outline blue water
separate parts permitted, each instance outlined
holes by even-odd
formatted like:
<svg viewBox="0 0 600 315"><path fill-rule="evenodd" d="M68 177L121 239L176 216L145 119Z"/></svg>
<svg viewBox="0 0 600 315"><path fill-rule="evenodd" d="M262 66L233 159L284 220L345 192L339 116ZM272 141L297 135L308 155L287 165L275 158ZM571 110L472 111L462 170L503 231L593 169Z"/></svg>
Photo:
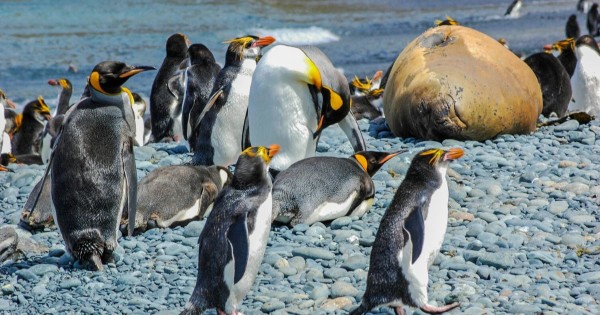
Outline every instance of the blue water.
<svg viewBox="0 0 600 315"><path fill-rule="evenodd" d="M279 37L281 42L292 44L315 44L322 49L347 77L370 75L381 69L385 70L407 43L433 25L433 21L449 15L467 26L475 28L496 38L503 37L507 39L511 48L527 54L541 50L541 46L564 38L564 26L569 15L575 12L576 0L525 1L518 19L504 19L503 15L511 0L490 0L486 1L464 0L394 0L372 1L344 0L324 1L316 0L277 1L273 0L251 1L131 0L113 1L70 1L64 0L20 1L0 1L0 88L20 106L40 95L44 96L51 107L56 103L57 89L46 84L47 80L65 77L71 80L74 86L74 97L80 95L87 75L96 63L105 60L118 60L133 64L159 67L165 54L164 46L167 38L175 32L185 33L193 43L201 42L211 49L219 62L223 63L226 47L225 40L250 33ZM148 98L155 72L146 72L132 78L126 85L131 89ZM583 34L587 33L583 13L578 18ZM76 73L68 72L69 64L78 68Z"/></svg>

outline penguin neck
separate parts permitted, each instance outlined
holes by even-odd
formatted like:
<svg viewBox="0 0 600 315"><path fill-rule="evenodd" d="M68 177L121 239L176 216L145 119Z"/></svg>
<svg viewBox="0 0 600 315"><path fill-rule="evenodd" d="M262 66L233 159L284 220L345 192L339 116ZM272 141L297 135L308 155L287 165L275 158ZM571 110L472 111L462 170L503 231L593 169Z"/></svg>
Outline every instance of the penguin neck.
<svg viewBox="0 0 600 315"><path fill-rule="evenodd" d="M62 114L66 113L69 107L69 102L72 95L72 90L70 89L63 89L59 95L56 111L55 115Z"/></svg>
<svg viewBox="0 0 600 315"><path fill-rule="evenodd" d="M131 104L130 98L133 98L129 94L127 89L123 88L120 93L112 94L108 94L100 92L93 88L89 88L90 97L94 102L102 104L117 106L123 107L126 104L124 103Z"/></svg>

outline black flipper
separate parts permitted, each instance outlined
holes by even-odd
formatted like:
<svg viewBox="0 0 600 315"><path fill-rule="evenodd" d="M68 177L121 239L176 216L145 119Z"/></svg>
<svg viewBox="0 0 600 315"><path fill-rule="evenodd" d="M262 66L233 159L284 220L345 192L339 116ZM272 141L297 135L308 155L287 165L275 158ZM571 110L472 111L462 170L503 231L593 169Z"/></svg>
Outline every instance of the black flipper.
<svg viewBox="0 0 600 315"><path fill-rule="evenodd" d="M122 151L122 157L123 169L125 177L126 193L127 193L126 208L128 215L128 236L132 236L135 228L135 222L137 203L137 174L133 149L133 141L135 140L130 138L124 145Z"/></svg>
<svg viewBox="0 0 600 315"><path fill-rule="evenodd" d="M215 92L211 97L200 114L191 125L192 126L191 133L195 133L195 132L199 125L201 121L206 114L215 104L219 99L222 95L224 97L225 92L223 88L221 88Z"/></svg>
<svg viewBox="0 0 600 315"><path fill-rule="evenodd" d="M178 99L183 96L181 93L184 89L186 85L186 82L184 82L184 77L183 72L178 72L170 78L167 83L167 86L170 93L177 99Z"/></svg>
<svg viewBox="0 0 600 315"><path fill-rule="evenodd" d="M249 126L248 113L248 109L246 112L242 133L242 138L241 149L243 152L246 148L251 147L250 136Z"/></svg>
<svg viewBox="0 0 600 315"><path fill-rule="evenodd" d="M245 272L249 255L249 245L247 223L247 213L239 216L229 228L227 233L227 237L232 247L235 264L235 268L234 283L237 283L243 276Z"/></svg>
<svg viewBox="0 0 600 315"><path fill-rule="evenodd" d="M422 212L421 207L416 207L408 216L404 222L404 229L410 236L410 240L412 244L412 264L419 258L423 248L424 238L424 221ZM405 243L406 241L406 234L405 236Z"/></svg>

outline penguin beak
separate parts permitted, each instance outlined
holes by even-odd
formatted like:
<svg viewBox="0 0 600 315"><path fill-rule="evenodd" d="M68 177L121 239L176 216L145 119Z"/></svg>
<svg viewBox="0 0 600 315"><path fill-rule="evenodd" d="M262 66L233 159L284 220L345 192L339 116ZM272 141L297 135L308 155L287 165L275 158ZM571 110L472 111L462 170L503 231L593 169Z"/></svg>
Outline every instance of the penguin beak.
<svg viewBox="0 0 600 315"><path fill-rule="evenodd" d="M6 99L6 103L10 108L15 109L16 109L16 104L10 100L8 99Z"/></svg>
<svg viewBox="0 0 600 315"><path fill-rule="evenodd" d="M6 167L2 165L0 165L0 172L9 172L10 170Z"/></svg>
<svg viewBox="0 0 600 315"><path fill-rule="evenodd" d="M49 79L51 80L48 80L48 84L52 86L57 86L58 84L59 83L55 80L53 79Z"/></svg>
<svg viewBox="0 0 600 315"><path fill-rule="evenodd" d="M268 154L269 158L271 158L275 156L280 150L280 146L276 144L273 144L268 147Z"/></svg>
<svg viewBox="0 0 600 315"><path fill-rule="evenodd" d="M402 153L407 152L407 150L405 149L403 150L402 150L392 153L389 154L378 161L378 164L382 165L394 157Z"/></svg>
<svg viewBox="0 0 600 315"><path fill-rule="evenodd" d="M271 44L276 41L274 37L268 36L264 36L266 37L262 37L255 41L252 45L252 47L265 47Z"/></svg>
<svg viewBox="0 0 600 315"><path fill-rule="evenodd" d="M552 51L553 50L553 46L551 44L547 44L543 46L544 51L548 53Z"/></svg>
<svg viewBox="0 0 600 315"><path fill-rule="evenodd" d="M315 139L319 136L322 131L325 116L323 113L323 116L322 114L318 123L317 129L313 134L313 139Z"/></svg>
<svg viewBox="0 0 600 315"><path fill-rule="evenodd" d="M448 150L444 156L443 160L446 161L451 160L455 160L463 156L464 155L464 151L462 149L458 148L455 148Z"/></svg>
<svg viewBox="0 0 600 315"><path fill-rule="evenodd" d="M156 70L156 68L151 66L134 66L132 67L119 75L119 78L125 79L144 71L151 70Z"/></svg>

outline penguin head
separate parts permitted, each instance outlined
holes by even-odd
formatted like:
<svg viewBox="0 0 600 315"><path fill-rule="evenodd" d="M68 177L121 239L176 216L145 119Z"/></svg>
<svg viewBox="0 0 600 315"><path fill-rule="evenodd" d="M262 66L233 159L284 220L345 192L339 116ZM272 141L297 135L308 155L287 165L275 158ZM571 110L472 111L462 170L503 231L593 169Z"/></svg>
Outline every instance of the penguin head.
<svg viewBox="0 0 600 315"><path fill-rule="evenodd" d="M156 70L156 68L149 66L131 66L122 62L114 61L105 61L96 65L89 76L89 86L100 93L111 95L120 93L122 90L121 86L132 76L147 70Z"/></svg>
<svg viewBox="0 0 600 315"><path fill-rule="evenodd" d="M443 172L444 174L449 162L458 159L464 155L464 151L459 148L453 148L448 150L436 149L426 149L421 151L414 156L408 171L407 173L415 173L420 174L417 176L424 176L428 177L433 176L432 173Z"/></svg>
<svg viewBox="0 0 600 315"><path fill-rule="evenodd" d="M203 44L192 44L188 49L188 53L190 61L190 65L194 65L199 64L199 65L206 64L212 64L216 63L213 53Z"/></svg>
<svg viewBox="0 0 600 315"><path fill-rule="evenodd" d="M34 101L30 102L24 107L23 112L23 116L28 116L43 124L45 120L46 121L51 120L52 116L49 108L46 104L42 96L40 96Z"/></svg>
<svg viewBox="0 0 600 315"><path fill-rule="evenodd" d="M279 145L273 144L268 147L259 146L257 147L250 147L246 149L241 153L235 166L235 170L231 185L236 188L243 188L257 185L262 183L266 180L270 180L268 173L268 166L272 158L278 153L280 148Z"/></svg>
<svg viewBox="0 0 600 315"><path fill-rule="evenodd" d="M460 25L460 23L448 16L446 16L446 20L435 20L435 26L452 25Z"/></svg>
<svg viewBox="0 0 600 315"><path fill-rule="evenodd" d="M190 44L190 42L186 35L179 33L171 35L167 40L166 45L166 52L168 57L181 58L186 58L188 53L188 47Z"/></svg>
<svg viewBox="0 0 600 315"><path fill-rule="evenodd" d="M143 117L146 111L147 105L145 101L138 93L132 92L133 99L134 101L132 104L133 110L138 113L141 117Z"/></svg>
<svg viewBox="0 0 600 315"><path fill-rule="evenodd" d="M580 37L579 37L575 43L575 53L578 59L581 59L583 54L585 50L592 50L596 52L598 54L600 54L600 50L597 43L593 37L589 35L584 35Z"/></svg>
<svg viewBox="0 0 600 315"><path fill-rule="evenodd" d="M6 110L8 108L16 109L16 105L11 101L7 98L6 94L0 89L0 101Z"/></svg>
<svg viewBox="0 0 600 315"><path fill-rule="evenodd" d="M407 151L408 150L402 150L395 152L391 153L375 151L364 151L358 152L350 157L356 160L363 170L367 173L372 177L384 164L392 158L398 155Z"/></svg>
<svg viewBox="0 0 600 315"><path fill-rule="evenodd" d="M569 50L574 51L575 47L575 39L571 38L567 38L567 39L555 42L551 47L552 50L555 50L561 53L565 50ZM544 47L545 49L548 47Z"/></svg>
<svg viewBox="0 0 600 315"><path fill-rule="evenodd" d="M232 39L224 42L229 44L227 51L225 65L239 64L246 58L257 60L257 63L261 56L261 48L265 47L275 42L275 38L271 37L272 36L259 37L251 35Z"/></svg>
<svg viewBox="0 0 600 315"><path fill-rule="evenodd" d="M48 80L48 84L52 86L59 86L64 90L72 92L72 86L71 82L67 79L66 78L62 78L57 80L52 79Z"/></svg>
<svg viewBox="0 0 600 315"><path fill-rule="evenodd" d="M11 153L2 153L0 156L0 165L7 166L7 165L17 163L17 160L15 156Z"/></svg>
<svg viewBox="0 0 600 315"><path fill-rule="evenodd" d="M319 89L322 95L322 99L321 114L318 121L317 129L313 135L314 139L319 136L323 129L342 120L349 112L352 105L349 89L346 78L335 69L331 74L332 78L321 78L321 84Z"/></svg>

